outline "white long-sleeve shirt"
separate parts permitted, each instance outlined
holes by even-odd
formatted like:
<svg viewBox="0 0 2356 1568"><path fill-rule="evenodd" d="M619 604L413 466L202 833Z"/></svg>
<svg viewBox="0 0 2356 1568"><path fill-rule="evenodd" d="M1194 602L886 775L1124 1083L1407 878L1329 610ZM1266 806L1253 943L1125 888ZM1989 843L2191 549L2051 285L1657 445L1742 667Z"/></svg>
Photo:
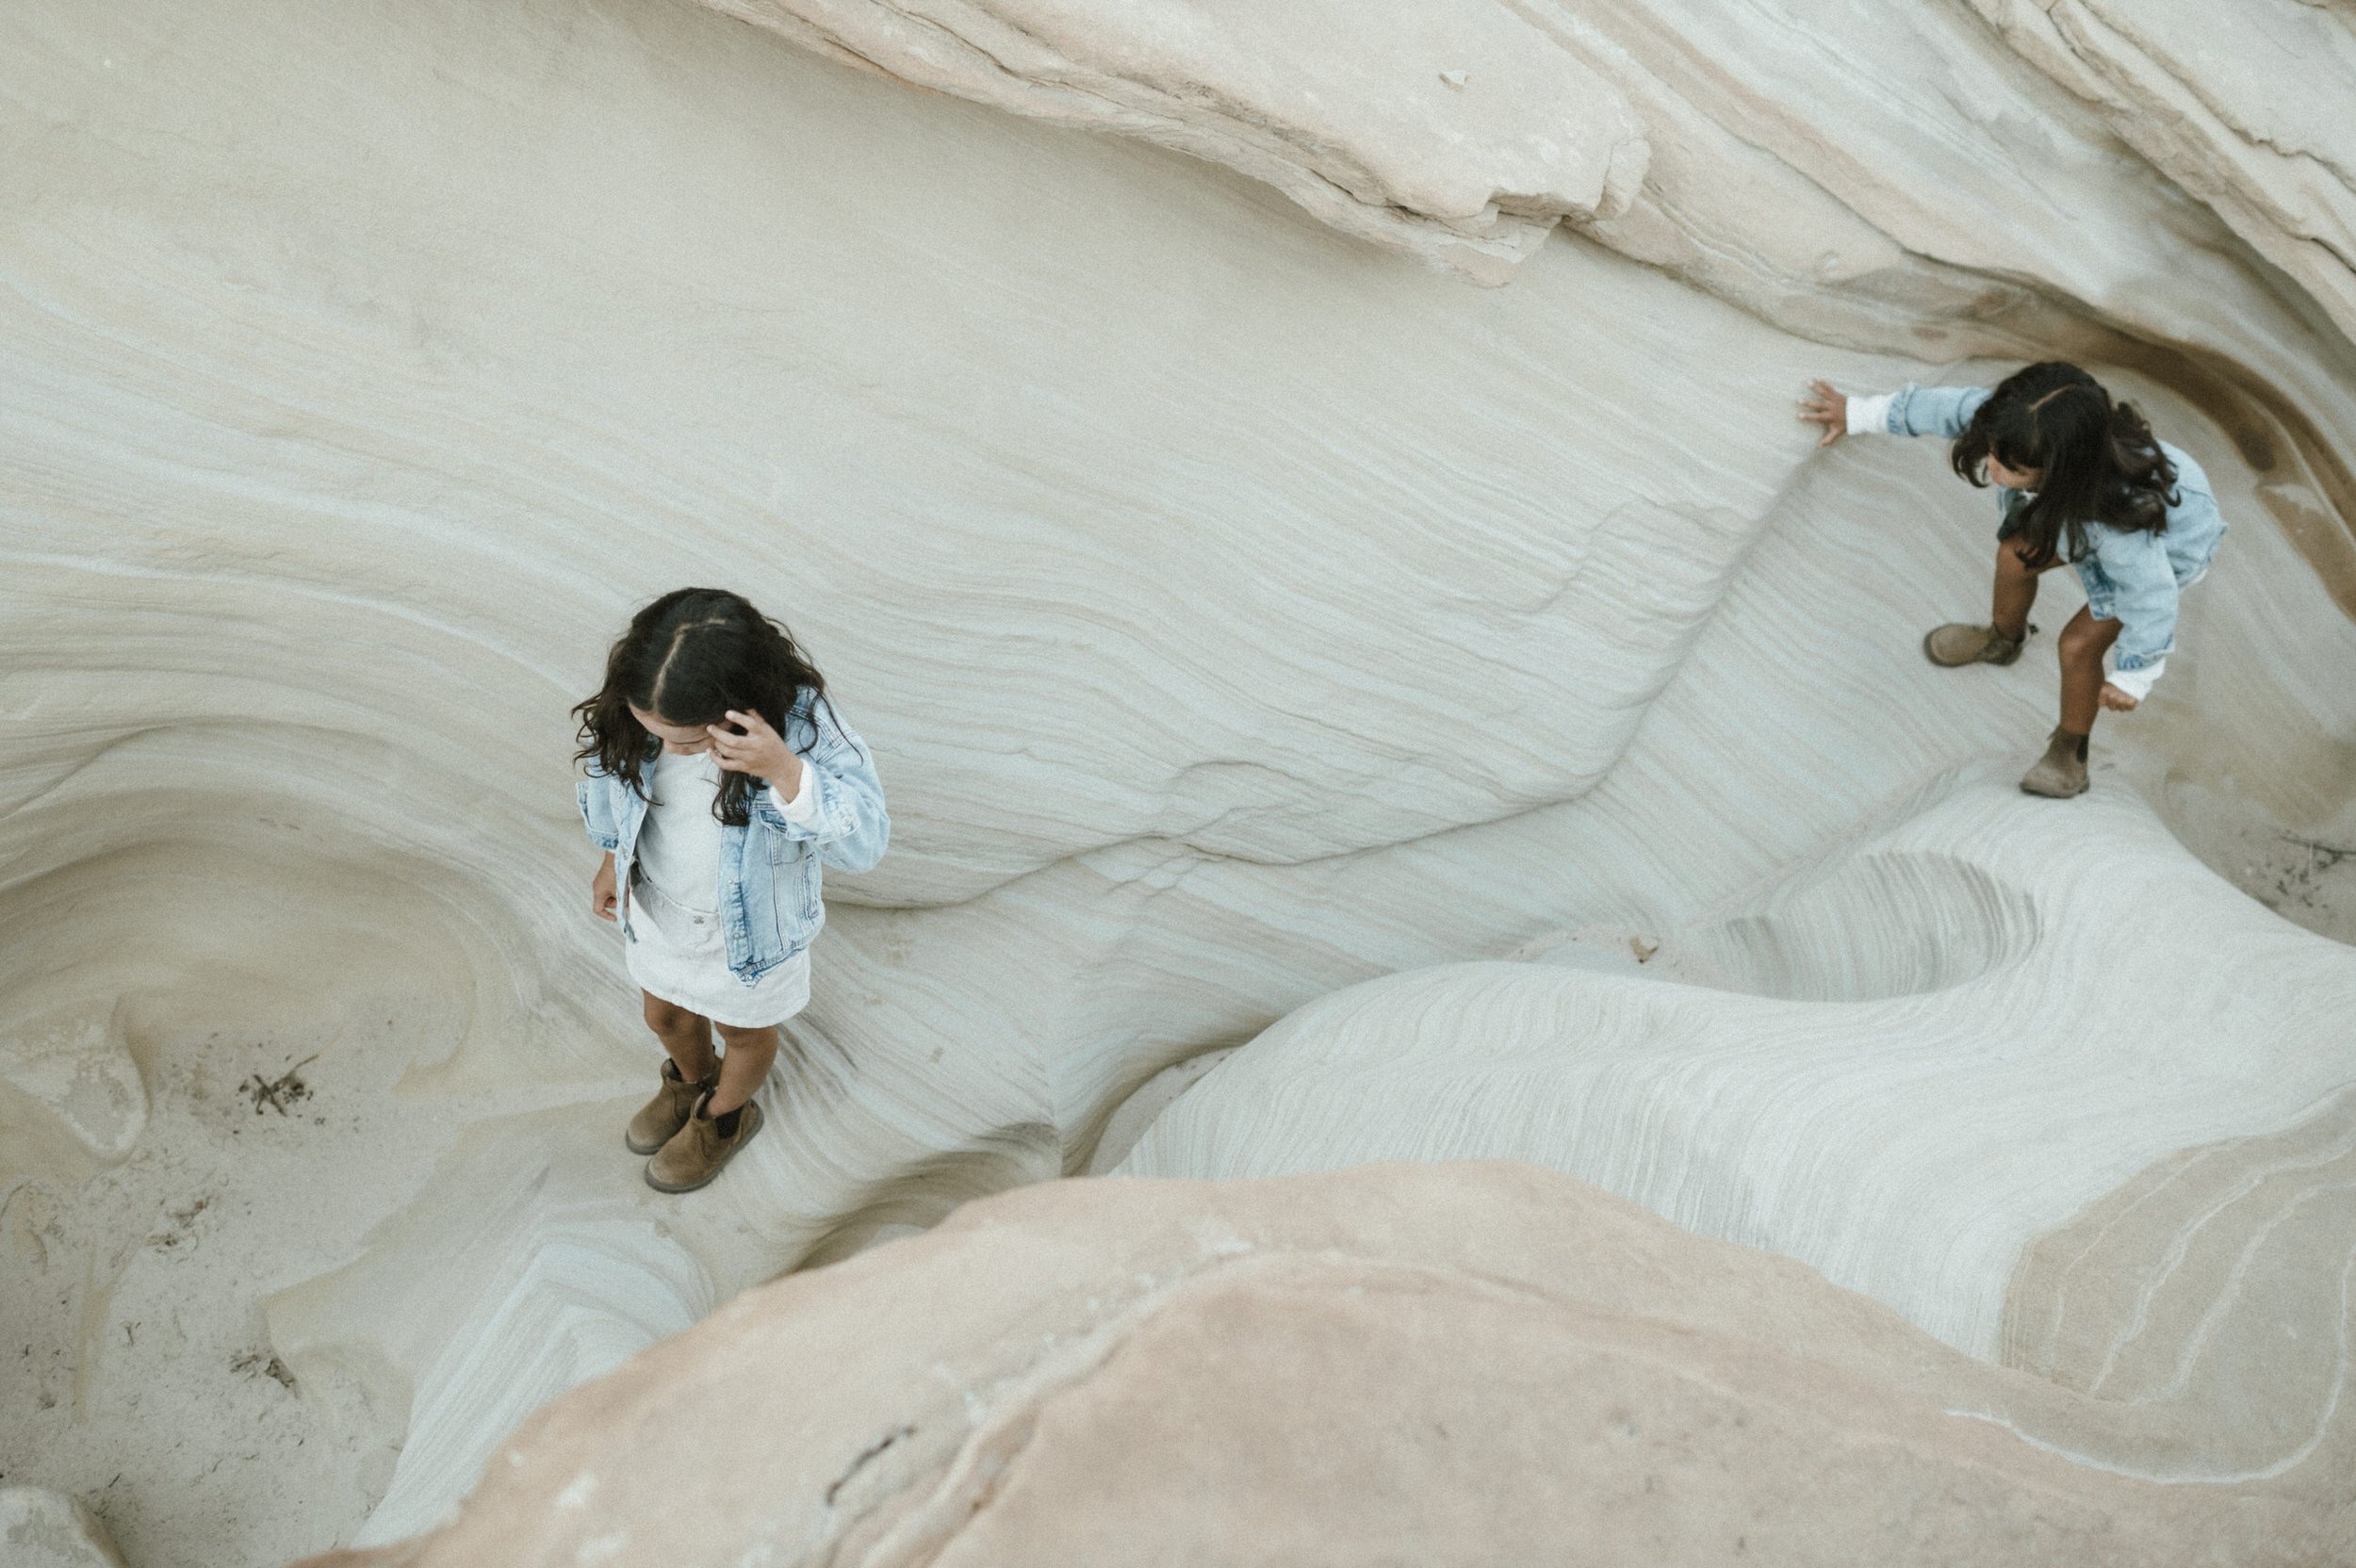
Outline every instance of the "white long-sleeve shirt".
<svg viewBox="0 0 2356 1568"><path fill-rule="evenodd" d="M722 779L717 758L711 750L685 756L665 751L656 759L647 780L649 806L637 841L637 862L641 874L672 904L700 914L717 910L722 826L712 810ZM767 787L778 809L794 825L807 827L817 821L815 792L810 785L810 768L805 761L794 797L787 799L773 785Z"/></svg>

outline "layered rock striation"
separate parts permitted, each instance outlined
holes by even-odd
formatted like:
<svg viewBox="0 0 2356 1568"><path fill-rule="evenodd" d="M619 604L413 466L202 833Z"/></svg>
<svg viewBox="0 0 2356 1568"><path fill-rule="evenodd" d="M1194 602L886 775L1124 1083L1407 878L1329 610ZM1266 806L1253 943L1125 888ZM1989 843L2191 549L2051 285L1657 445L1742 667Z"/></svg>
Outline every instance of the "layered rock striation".
<svg viewBox="0 0 2356 1568"><path fill-rule="evenodd" d="M2158 1449L2178 1434L2168 1407L2102 1398L1963 1355L1788 1260L1696 1237L1580 1183L1515 1164L1377 1167L1284 1180L1211 1184L1129 1181L1033 1187L973 1204L927 1235L747 1294L693 1331L553 1405L517 1431L453 1525L400 1546L322 1560L318 1568L431 1568L484 1561L938 1563L1516 1561L1576 1548L1602 1560L2119 1563L2329 1561L2356 1528L2343 1487L2352 1437L2344 1419L2295 1465L2222 1485L2173 1486L2073 1451ZM728 1449L677 1438L716 1418L730 1429Z"/></svg>
<svg viewBox="0 0 2356 1568"><path fill-rule="evenodd" d="M2348 89L2343 14L2284 4L2231 36L2179 8L1552 4L1259 16L1227 6L697 6L656 0L368 9L241 0L206 8L32 3L0 21L0 1306L25 1328L0 1470L90 1500L130 1561L262 1562L435 1527L532 1411L767 1280L1089 1165L1224 1178L1500 1153L1577 1176L1674 1220L1660 1247L1780 1280L1759 1247L1818 1268L1791 1314L1938 1360L1941 1388L2042 1389L1988 1462L2092 1503L2131 1540L2318 1541L2347 1344L2344 1099L2356 752L2355 352L2349 344L2331 104ZM656 1200L617 1144L655 1061L586 889L564 719L630 607L682 581L725 581L792 621L875 747L895 815L894 854L834 905L759 1145L697 1200ZM2204 464L2233 528L2152 700L2099 729L2095 794L2057 807L2010 790L2051 721L2059 580L2021 665L1941 673L1914 651L1922 628L1983 605L1993 516L1928 443L1810 445L1790 410L1801 382L1982 381L2048 352L2081 357ZM1866 1421L1954 1459L1934 1395L1834 1349ZM1111 1183L1058 1189L1035 1220L1085 1256L1135 1196ZM1548 1312L1492 1323L1502 1358L1592 1343ZM1523 1175L1486 1198L1512 1225L1585 1190ZM1157 1074L1231 1050L1166 1112L1119 1114ZM793 1334L799 1285L732 1307L730 1332ZM1340 1323L1349 1286L1315 1269L1284 1289Z"/></svg>

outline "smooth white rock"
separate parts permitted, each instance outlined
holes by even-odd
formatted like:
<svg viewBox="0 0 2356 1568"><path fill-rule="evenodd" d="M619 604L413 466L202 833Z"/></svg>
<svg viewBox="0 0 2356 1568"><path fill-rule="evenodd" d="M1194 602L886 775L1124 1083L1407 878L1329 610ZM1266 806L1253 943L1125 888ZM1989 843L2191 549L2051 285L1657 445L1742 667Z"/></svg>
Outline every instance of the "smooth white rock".
<svg viewBox="0 0 2356 1568"><path fill-rule="evenodd" d="M1413 96L1370 91L1309 127L1432 209L1396 220L1422 237L1481 182L1385 106L1491 130L1628 110L1648 151L1641 187L1532 249L1502 220L1514 282L1478 291L1312 220L1262 187L1133 142L1080 136L839 69L696 8L581 1L523 10L447 0L324 23L292 0L32 7L0 16L0 104L29 151L1 167L0 463L0 1024L123 994L163 1015L230 989L351 1003L385 972L434 1000L385 1027L370 1158L320 1164L306 1285L269 1277L221 1312L263 1316L322 1431L358 1430L317 1391L339 1386L408 1438L384 1525L436 1516L516 1417L558 1385L763 1276L934 1219L963 1198L1081 1168L1130 1093L1172 1064L1244 1042L1324 994L1399 971L1636 939L1799 1009L1927 1009L2006 962L2105 998L2113 933L2040 914L2025 949L2006 877L1943 876L1936 800L2006 790L2050 722L2061 582L2037 612L2049 635L2012 671L1936 672L1914 651L1922 628L1984 605L1992 517L1926 442L1810 451L1790 404L1808 375L1859 388L1995 375L2034 352L2082 354L2208 466L2235 529L2147 710L2103 725L2082 854L2189 882L2195 863L2145 857L2165 823L2245 890L2347 937L2315 851L2355 833L2347 464L2356 368L2318 295L2245 250L2242 223L2121 150L2115 109L2082 99L1960 8L1854 8L1523 5L1514 14L1610 90L1523 119L1491 53L1378 38ZM833 879L812 1010L795 1024L763 1143L696 1201L657 1204L617 1142L655 1065L606 929L588 919L564 717L630 606L687 580L738 583L804 633L882 760L896 846L875 876ZM2327 1054L2143 1119L2105 1045L2080 1082L2023 1085L2092 1129L2037 1205L1992 1198L1923 1316L1979 1345L2034 1225L2129 1182L2168 1141L2268 1135L2333 1070ZM1911 1222L1766 1164L1790 1193L1759 1221L1877 1289L1924 1259ZM1830 871L1845 846L1913 825L1922 886L1992 897L1993 919L1854 952L1910 884ZM1764 1071L1715 1102L1665 1098L1655 1158L1698 1118L1786 1150L1824 1109ZM2283 926L2284 987L2332 993L2341 959ZM1410 1092L1360 1132L1447 1147L1450 1129ZM1931 1135L1879 1158L1918 1184L1953 1168L1971 1139ZM44 1248L23 1185L6 1208L10 1264ZM1809 1080L1897 1097L1857 1055ZM1630 167L1585 146L1580 200ZM2094 1001L2027 995L2021 1016L2049 1021ZM1680 1203L1628 1144L1629 1185ZM387 1485L353 1461L336 1507ZM2105 1323L2138 1312L2091 1286Z"/></svg>

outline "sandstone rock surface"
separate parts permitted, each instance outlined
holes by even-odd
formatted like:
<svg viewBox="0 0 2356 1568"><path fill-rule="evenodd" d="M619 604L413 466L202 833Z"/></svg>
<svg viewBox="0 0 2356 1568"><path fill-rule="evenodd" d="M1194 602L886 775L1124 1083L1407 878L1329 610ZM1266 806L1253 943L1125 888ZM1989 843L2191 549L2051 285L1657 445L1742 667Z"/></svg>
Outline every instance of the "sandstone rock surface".
<svg viewBox="0 0 2356 1568"><path fill-rule="evenodd" d="M714 8L767 27L827 56L924 86L1059 123L1124 134L1219 162L1272 186L1335 228L1415 253L1482 282L1504 282L1562 218L1616 218L1641 184L1648 153L1632 108L1609 76L1570 50L1539 46L1527 19L1509 5L1369 9L1333 2L1271 8L1236 3L1096 6L1063 0L909 6L876 0L719 0Z"/></svg>
<svg viewBox="0 0 2356 1568"><path fill-rule="evenodd" d="M963 1200L1097 1166L1237 1177L1386 1158L1508 1154L1585 1178L1697 1233L1800 1258L1854 1296L1808 1295L1835 1341L1865 1312L1969 1385L2084 1393L2015 1422L2099 1492L2138 1543L2223 1483L2295 1542L2336 1446L2348 1335L2346 943L2356 937L2356 370L2345 282L2346 11L2253 0L2238 27L2188 7L1644 3L1318 8L553 0L535 6L27 0L0 15L0 1312L31 1353L1 1360L0 1473L92 1495L138 1568L237 1568L435 1527L532 1412L770 1278L935 1222ZM630 607L687 580L727 580L794 622L882 760L896 847L874 876L842 880L761 1144L698 1201L657 1200L616 1144L654 1065L606 929L586 918L564 718ZM2060 582L2019 666L1947 674L1920 662L1921 630L1984 603L1991 517L1929 443L1810 445L1790 412L1801 382L1981 381L2051 352L2080 356L2206 466L2233 530L2151 702L2099 731L2095 794L2057 808L2009 789L2050 723ZM1859 1394L1876 1431L1921 1433L1922 1406ZM1164 1109L1190 1062L1233 1052ZM1493 1319L1495 1346L1553 1332Z"/></svg>
<svg viewBox="0 0 2356 1568"><path fill-rule="evenodd" d="M1566 1546L1596 1560L1942 1563L2299 1563L2331 1560L2356 1539L2356 1509L2340 1486L2356 1436L2341 1419L2299 1466L2228 1485L2168 1487L2070 1451L2070 1444L2165 1447L2173 1421L2163 1408L2088 1396L1959 1354L1788 1260L1696 1237L1581 1183L1512 1164L1369 1168L1322 1176L1223 1184L1116 1181L1036 1187L973 1203L929 1234L744 1295L700 1326L536 1415L505 1446L455 1524L418 1542L331 1560L336 1568L434 1568L460 1564L916 1564L1493 1562L1544 1560Z"/></svg>

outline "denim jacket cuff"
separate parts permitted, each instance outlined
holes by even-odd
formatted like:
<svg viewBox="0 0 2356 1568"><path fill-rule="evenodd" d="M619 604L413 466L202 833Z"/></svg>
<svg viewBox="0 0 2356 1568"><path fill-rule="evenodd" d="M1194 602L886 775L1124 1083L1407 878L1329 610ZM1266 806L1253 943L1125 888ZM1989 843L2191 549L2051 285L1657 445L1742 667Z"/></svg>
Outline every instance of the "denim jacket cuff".
<svg viewBox="0 0 2356 1568"><path fill-rule="evenodd" d="M2165 669L2165 657L2131 668L2123 662L2108 676L2108 682L2139 702L2147 696Z"/></svg>

